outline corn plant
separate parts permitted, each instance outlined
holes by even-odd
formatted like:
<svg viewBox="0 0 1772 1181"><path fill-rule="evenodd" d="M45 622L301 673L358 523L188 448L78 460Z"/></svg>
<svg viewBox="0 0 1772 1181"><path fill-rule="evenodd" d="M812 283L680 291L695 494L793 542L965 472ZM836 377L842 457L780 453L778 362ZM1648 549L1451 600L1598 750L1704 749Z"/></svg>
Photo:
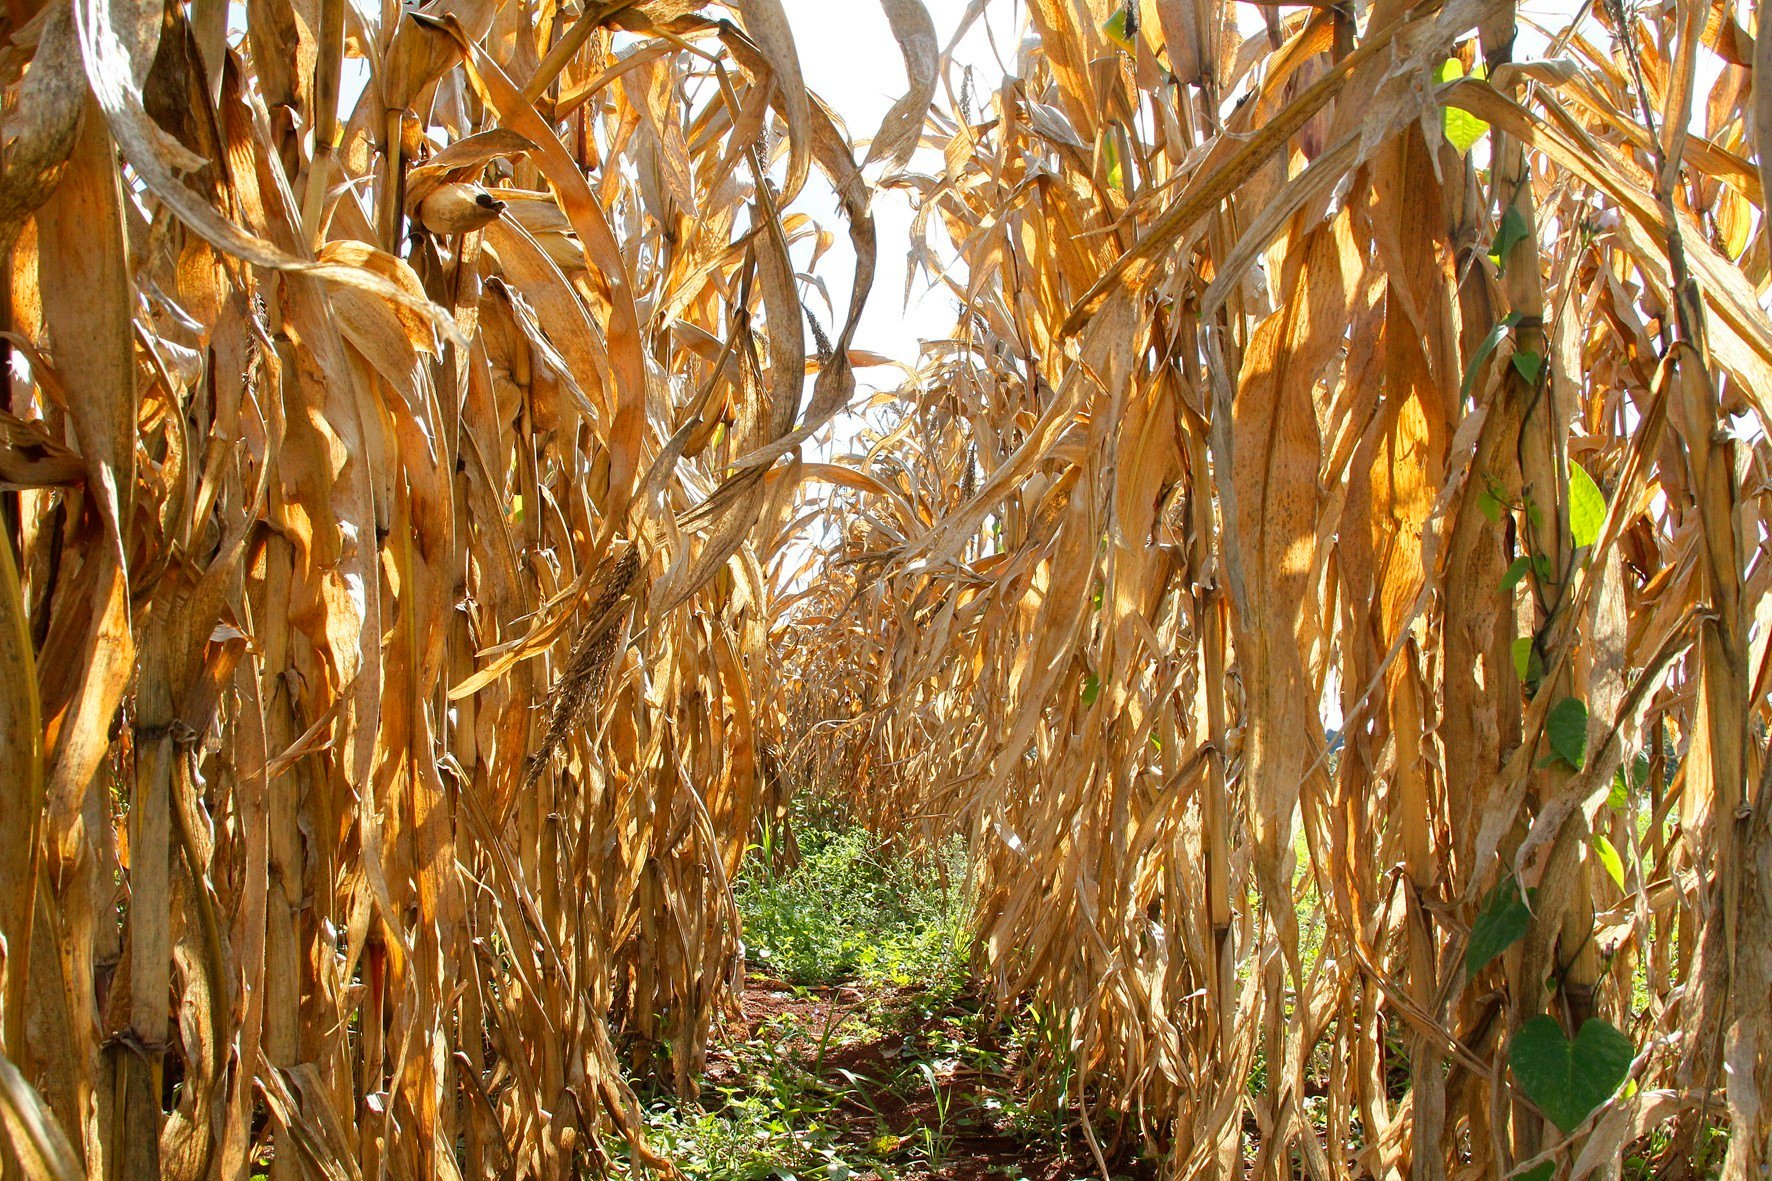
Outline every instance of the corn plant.
<svg viewBox="0 0 1772 1181"><path fill-rule="evenodd" d="M626 1079L645 1072L692 1093L712 1024L742 969L731 883L766 794L762 754L774 737L766 560L802 469L797 448L851 396L850 346L872 281L874 242L866 188L844 130L805 87L780 1L616 3L22 0L2 15L0 247L9 263L0 306L0 817L0 1100L10 1177L567 1177L602 1166L611 1134L656 1170ZM855 266L829 334L802 306L799 277L827 233L799 206L814 170L834 188Z"/></svg>
<svg viewBox="0 0 1772 1181"><path fill-rule="evenodd" d="M1056 1102L1092 1145L1141 1140L1173 1176L1592 1177L1659 1137L1658 1170L1757 1177L1771 1155L1772 1013L1767 532L1772 328L1767 316L1765 47L1734 4L1586 5L1548 29L1507 0L1246 7L1209 0L1028 0L1021 53L994 91L965 85L929 114L930 165L895 179L918 200L918 259L955 255L929 274L960 307L951 338L929 343L913 381L867 408L853 449L801 495L821 529L812 553L780 577L789 773L890 833L968 836L983 973L1003 1009L1066 1015L1067 1034L1033 1069L1066 1082Z"/></svg>

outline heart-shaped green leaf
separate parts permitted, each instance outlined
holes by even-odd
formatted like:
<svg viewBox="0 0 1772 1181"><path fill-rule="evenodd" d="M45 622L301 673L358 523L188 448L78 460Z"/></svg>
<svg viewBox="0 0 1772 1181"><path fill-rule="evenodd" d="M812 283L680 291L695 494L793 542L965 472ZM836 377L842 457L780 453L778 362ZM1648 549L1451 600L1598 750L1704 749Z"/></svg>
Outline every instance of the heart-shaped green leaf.
<svg viewBox="0 0 1772 1181"><path fill-rule="evenodd" d="M1630 1039L1603 1019L1591 1018L1585 1022L1572 1043L1554 1018L1541 1015L1526 1023L1514 1037L1509 1049L1509 1062L1518 1083L1528 1098L1564 1133L1571 1133L1614 1095L1627 1076L1634 1054Z"/></svg>
<svg viewBox="0 0 1772 1181"><path fill-rule="evenodd" d="M1584 765L1588 714L1585 704L1579 698L1565 697L1552 707L1546 722L1546 734L1552 754L1578 771Z"/></svg>
<svg viewBox="0 0 1772 1181"><path fill-rule="evenodd" d="M1448 105L1442 105L1443 132L1447 140L1462 156L1466 153L1489 132L1490 124L1465 110ZM1463 77L1465 72L1462 62L1456 58L1448 58L1435 72L1435 82L1443 84Z"/></svg>
<svg viewBox="0 0 1772 1181"><path fill-rule="evenodd" d="M1591 546L1597 541L1608 506L1604 495L1587 471L1580 464L1571 462L1569 472L1569 509L1572 540L1577 548Z"/></svg>
<svg viewBox="0 0 1772 1181"><path fill-rule="evenodd" d="M1486 898L1482 910L1474 921L1465 959L1467 974L1472 976L1526 934L1532 916L1515 880L1510 876L1497 885Z"/></svg>
<svg viewBox="0 0 1772 1181"><path fill-rule="evenodd" d="M1499 524L1502 516L1503 506L1501 501L1492 490L1486 490L1479 494L1476 503L1478 508L1490 522Z"/></svg>
<svg viewBox="0 0 1772 1181"><path fill-rule="evenodd" d="M1529 384L1536 385L1543 367L1543 358L1541 354L1528 350L1518 350L1512 354L1511 363L1520 376Z"/></svg>

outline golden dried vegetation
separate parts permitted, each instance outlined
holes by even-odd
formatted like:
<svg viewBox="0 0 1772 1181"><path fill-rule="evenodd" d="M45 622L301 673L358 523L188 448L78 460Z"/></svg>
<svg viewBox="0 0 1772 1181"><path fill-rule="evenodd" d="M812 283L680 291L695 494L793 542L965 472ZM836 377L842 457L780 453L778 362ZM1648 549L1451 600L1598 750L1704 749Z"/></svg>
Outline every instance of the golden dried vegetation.
<svg viewBox="0 0 1772 1181"><path fill-rule="evenodd" d="M1031 1L1019 75L936 111L928 134L941 166L905 181L957 250L938 273L963 310L950 339L930 344L915 382L873 404L845 480L818 501L829 525L805 583L785 604L789 779L826 785L883 831L969 837L984 974L1000 1005L1034 1004L1067 1032L1048 1064L1091 1141L1145 1142L1176 1177L1602 1176L1653 1144L1656 1167L1763 1176L1772 1139L1772 826L1768 774L1772 362L1765 162L1772 157L1772 36L1753 39L1734 4L1586 5L1547 28L1496 0L1265 7L1252 32L1233 3Z"/></svg>
<svg viewBox="0 0 1772 1181"><path fill-rule="evenodd" d="M918 0L884 0L911 82L864 153L803 80L782 0L293 0L8 0L0 49L0 344L10 376L0 415L0 1112L8 1177L227 1178L555 1178L603 1172L614 1149L658 1173L630 1087L642 1075L689 1094L744 970L733 887L758 824L797 790L839 799L882 835L968 845L981 979L1004 1012L1034 1011L1048 1032L1032 1080L1073 1112L1097 1159L1139 1145L1172 1177L1448 1178L1615 1175L1629 1145L1655 1140L1658 1164L1748 1181L1772 1165L1772 659L1772 322L1768 322L1772 37L1730 0L1590 1L1541 29L1511 1L1025 0L1029 39L994 90L957 79ZM865 166L916 202L914 257L961 309L903 387L851 407L876 247ZM849 407L858 453L811 462L803 447ZM830 337L803 304L809 265L839 281ZM811 219L813 174L838 198L832 226Z"/></svg>
<svg viewBox="0 0 1772 1181"><path fill-rule="evenodd" d="M770 677L763 547L796 479L795 448L854 388L845 353L871 282L872 228L858 167L829 113L805 92L777 0L741 5L742 26L696 3L387 5L57 0L7 10L3 245L10 251L0 672L5 1127L28 1176L245 1177L271 1144L276 1177L567 1176L595 1166L610 1131L640 1139L612 1027L689 1088L740 961L730 884L762 797ZM859 273L835 344L810 351L790 252L825 232L793 208L813 168L841 195ZM809 415L798 414L808 364L819 367Z"/></svg>

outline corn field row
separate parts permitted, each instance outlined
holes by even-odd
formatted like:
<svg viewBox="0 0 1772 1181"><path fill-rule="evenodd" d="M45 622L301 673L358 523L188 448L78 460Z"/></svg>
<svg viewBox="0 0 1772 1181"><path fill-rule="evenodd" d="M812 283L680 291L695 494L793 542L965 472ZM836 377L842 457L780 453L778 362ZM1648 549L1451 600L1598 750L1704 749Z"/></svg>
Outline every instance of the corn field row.
<svg viewBox="0 0 1772 1181"><path fill-rule="evenodd" d="M964 312L897 397L873 404L811 566L834 572L786 599L792 779L829 785L885 832L969 836L986 979L1001 1007L1029 1003L1056 1027L1046 1068L1092 1141L1154 1144L1175 1177L1613 1177L1632 1142L1661 1135L1666 1171L1764 1177L1772 1135L1772 839L1767 808L1771 332L1761 304L1772 266L1764 217L1772 112L1754 69L1772 55L1731 4L1591 5L1549 28L1488 0L1268 10L1265 29L1242 36L1233 4L1028 2L1034 47L998 90L935 112L927 134L945 166L906 181L960 258L938 274ZM1726 1168L1710 1134L1731 1129Z"/></svg>
<svg viewBox="0 0 1772 1181"><path fill-rule="evenodd" d="M1256 6L1224 0L1024 0L1025 42L1000 84L951 66L952 40L983 10L884 0L910 86L879 129L849 127L807 88L782 0L246 0L10 0L0 18L0 344L8 370L0 440L0 1174L29 1178L549 1178L677 1169L648 1145L632 1089L642 1079L691 1096L745 971L733 886L757 832L798 790L833 798L895 840L968 840L982 980L999 1008L1047 1031L1027 1083L1074 1116L1098 1158L1141 1147L1172 1177L1616 1177L1627 1144L1659 1136L1667 1171L1764 1177L1772 1152L1772 820L1768 816L1772 327L1766 315L1772 42L1734 2L1588 3L1542 27L1509 0L1408 0ZM856 397L877 250L904 250L960 311L900 390ZM876 243L875 195L913 201L915 241ZM840 413L856 454L831 457L821 432Z"/></svg>
<svg viewBox="0 0 1772 1181"><path fill-rule="evenodd" d="M778 6L747 5L743 27L693 3L371 5L58 0L12 7L3 237L12 259L6 340L14 376L5 419L3 867L5 1123L26 1176L245 1178L271 1150L273 1178L572 1176L599 1168L612 1133L648 1159L625 1076L652 1070L693 1087L711 1024L740 968L730 882L762 800L769 725L767 537L795 480L794 448L854 385L844 354L871 281L872 231L856 162L829 114L805 92ZM860 273L835 345L809 346L789 250L822 232L792 206L814 167L842 194ZM810 420L796 423L807 365L820 367Z"/></svg>

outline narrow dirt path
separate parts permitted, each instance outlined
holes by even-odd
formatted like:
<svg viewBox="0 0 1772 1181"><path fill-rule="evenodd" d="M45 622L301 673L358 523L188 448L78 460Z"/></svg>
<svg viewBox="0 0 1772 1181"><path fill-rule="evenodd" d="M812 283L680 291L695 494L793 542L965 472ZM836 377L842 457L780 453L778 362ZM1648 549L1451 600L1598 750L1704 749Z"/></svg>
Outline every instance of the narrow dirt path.
<svg viewBox="0 0 1772 1181"><path fill-rule="evenodd" d="M802 987L754 973L746 980L741 1023L709 1057L703 1103L710 1110L761 1095L790 1121L798 1115L822 1134L827 1181L940 1178L956 1181L1068 1181L1101 1177L1082 1137L1032 1109L1013 1090L1013 1075L1020 1050L1001 1029L991 1029L970 997L943 1000L920 988L873 984ZM1109 1158L1112 1178L1139 1181L1155 1174L1141 1162Z"/></svg>

